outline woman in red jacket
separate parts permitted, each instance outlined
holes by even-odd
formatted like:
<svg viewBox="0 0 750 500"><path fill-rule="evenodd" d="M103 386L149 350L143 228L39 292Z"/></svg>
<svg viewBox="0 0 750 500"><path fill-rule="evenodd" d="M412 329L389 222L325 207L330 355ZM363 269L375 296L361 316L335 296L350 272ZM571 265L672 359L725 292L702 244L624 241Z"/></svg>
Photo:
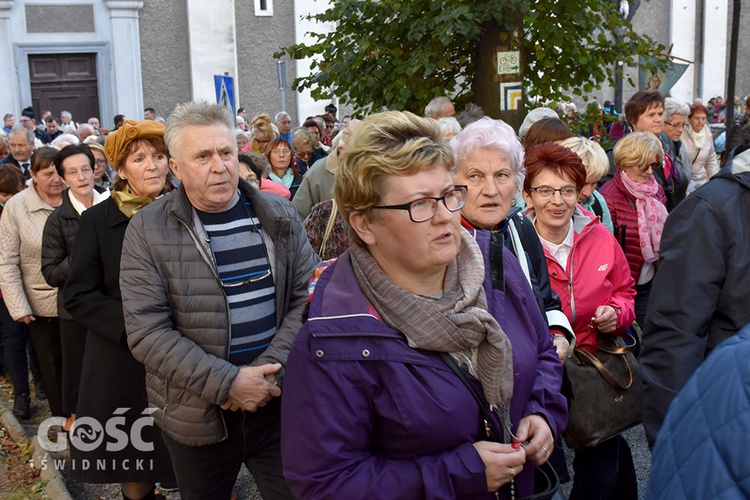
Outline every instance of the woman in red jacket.
<svg viewBox="0 0 750 500"><path fill-rule="evenodd" d="M573 327L577 343L593 345L585 348L594 352L600 334L620 335L629 327L634 318L634 298L633 281L624 255L614 237L598 219L585 214L577 205L578 195L586 181L586 171L579 157L571 151L555 143L546 143L530 148L525 159L527 176L524 182L523 198L530 209L527 215L533 222L544 249L552 289L559 295L563 310ZM573 465L575 476L570 499L613 498L637 498L637 483L630 449L623 436L619 435L594 447L576 450Z"/></svg>
<svg viewBox="0 0 750 500"><path fill-rule="evenodd" d="M665 192L652 173L662 167L664 153L659 139L649 132L633 132L619 141L614 148L614 159L618 170L611 181L607 182L600 190L607 203L615 227L629 266L631 275L636 285L635 312L638 323L644 326L646 310L659 253L661 237L667 214Z"/></svg>

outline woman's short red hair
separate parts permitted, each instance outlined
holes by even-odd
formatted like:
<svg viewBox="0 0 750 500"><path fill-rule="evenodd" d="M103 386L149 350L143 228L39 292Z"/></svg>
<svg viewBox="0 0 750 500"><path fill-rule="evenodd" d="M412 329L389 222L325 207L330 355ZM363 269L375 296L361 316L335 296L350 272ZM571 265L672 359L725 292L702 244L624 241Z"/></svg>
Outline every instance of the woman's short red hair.
<svg viewBox="0 0 750 500"><path fill-rule="evenodd" d="M574 153L570 150L556 143L548 142L532 147L526 151L525 164L527 172L524 182L524 190L528 191L530 187L534 187L535 179L542 171L548 169L552 170L561 177L566 175L573 180L574 184L579 188L583 188L586 181L586 169L578 155Z"/></svg>

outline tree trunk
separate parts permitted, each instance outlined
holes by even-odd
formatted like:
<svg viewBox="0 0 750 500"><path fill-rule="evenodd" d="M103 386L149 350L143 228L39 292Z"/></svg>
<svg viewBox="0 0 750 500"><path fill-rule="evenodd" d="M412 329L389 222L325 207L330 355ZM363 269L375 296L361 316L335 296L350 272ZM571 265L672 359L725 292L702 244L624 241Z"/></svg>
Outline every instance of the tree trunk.
<svg viewBox="0 0 750 500"><path fill-rule="evenodd" d="M526 115L523 94L523 57L517 35L507 32L496 21L491 21L484 24L482 37L477 45L477 51L475 59L475 74L473 86L475 103L482 107L486 115L498 119L502 119L517 131ZM515 20L516 33L523 33L522 26L522 16ZM499 67L498 62L499 53L507 53L501 55L502 74L498 74ZM517 57L508 53L516 53Z"/></svg>

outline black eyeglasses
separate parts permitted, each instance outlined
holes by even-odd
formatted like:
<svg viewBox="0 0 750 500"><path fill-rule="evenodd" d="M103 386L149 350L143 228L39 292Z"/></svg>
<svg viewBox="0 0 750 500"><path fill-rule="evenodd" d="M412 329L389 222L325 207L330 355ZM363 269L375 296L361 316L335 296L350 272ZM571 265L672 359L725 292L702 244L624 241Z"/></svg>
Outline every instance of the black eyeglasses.
<svg viewBox="0 0 750 500"><path fill-rule="evenodd" d="M648 164L643 167L639 169L645 172L650 168L653 172L663 167L663 163L659 162L654 162Z"/></svg>
<svg viewBox="0 0 750 500"><path fill-rule="evenodd" d="M463 185L458 185L440 197L427 197L416 200L409 203L399 205L377 206L371 207L377 209L389 209L404 210L408 211L411 221L417 223L424 222L433 218L437 212L438 201L442 201L447 210L451 212L455 212L463 208L466 202L467 186Z"/></svg>

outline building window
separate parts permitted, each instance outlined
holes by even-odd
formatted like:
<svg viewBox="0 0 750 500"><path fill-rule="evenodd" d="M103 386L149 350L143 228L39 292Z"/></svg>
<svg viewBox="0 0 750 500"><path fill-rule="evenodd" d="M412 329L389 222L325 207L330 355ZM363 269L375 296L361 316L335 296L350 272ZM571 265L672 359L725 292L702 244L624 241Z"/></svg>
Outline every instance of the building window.
<svg viewBox="0 0 750 500"><path fill-rule="evenodd" d="M257 16L273 16L273 0L254 0L255 14Z"/></svg>

